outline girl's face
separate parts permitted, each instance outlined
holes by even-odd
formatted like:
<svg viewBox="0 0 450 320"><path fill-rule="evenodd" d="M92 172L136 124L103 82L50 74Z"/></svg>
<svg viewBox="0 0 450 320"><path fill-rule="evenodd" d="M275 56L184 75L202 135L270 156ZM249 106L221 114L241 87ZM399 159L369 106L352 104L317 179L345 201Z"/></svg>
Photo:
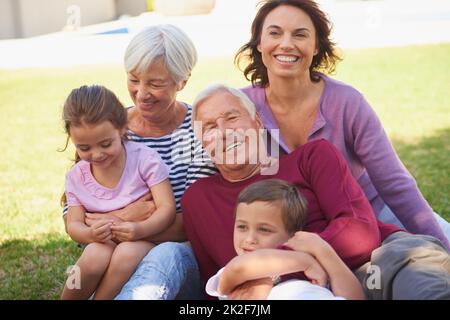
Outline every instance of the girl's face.
<svg viewBox="0 0 450 320"><path fill-rule="evenodd" d="M234 246L237 253L239 255L259 249L266 248L274 248L286 242L291 237L286 230L283 222L281 209L277 202L272 203L260 201L256 201L250 204L240 203L236 210L236 214L234 234Z"/></svg>
<svg viewBox="0 0 450 320"><path fill-rule="evenodd" d="M109 167L118 163L125 151L122 145L122 136L125 132L125 129L121 130L115 128L110 121L106 120L98 124L87 124L83 122L80 126L70 126L70 137L76 148L76 151L82 160L89 162L94 167L101 168L103 169Z"/></svg>
<svg viewBox="0 0 450 320"><path fill-rule="evenodd" d="M316 32L313 24L309 16L303 11L296 7L288 5L281 5L270 12L266 17L261 30L261 40L257 47L262 56L262 60L267 69L269 77L297 77L307 75L309 78L309 68L312 63L312 58L316 55L318 51L316 47Z"/></svg>
<svg viewBox="0 0 450 320"><path fill-rule="evenodd" d="M134 104L144 118L149 119L157 119L166 115L169 108L173 107L176 101L177 92L183 88L186 82L184 82L177 84L172 78L169 72L160 58L151 64L146 73L129 72L127 81L129 93L132 99Z"/></svg>

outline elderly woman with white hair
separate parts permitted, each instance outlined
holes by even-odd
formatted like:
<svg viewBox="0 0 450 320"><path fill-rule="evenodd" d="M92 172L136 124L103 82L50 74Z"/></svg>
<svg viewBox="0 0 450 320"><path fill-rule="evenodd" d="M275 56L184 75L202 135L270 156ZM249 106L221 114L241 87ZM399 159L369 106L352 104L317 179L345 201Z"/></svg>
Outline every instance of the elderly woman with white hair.
<svg viewBox="0 0 450 320"><path fill-rule="evenodd" d="M124 60L127 77L128 90L134 105L128 109L128 139L142 143L157 151L169 169L169 178L175 195L177 214L174 224L166 231L148 240L159 244L143 259L132 276L115 299L190 299L201 298L203 290L200 286L198 267L190 244L186 240L182 223L182 215L180 211L180 199L187 187L199 178L215 174L216 170L210 159L203 150L191 127L191 106L176 99L178 92L184 88L197 61L197 54L194 45L184 32L172 25L159 25L145 28L133 38L126 49ZM138 221L146 218L154 211L154 205L149 194L122 210L103 214L93 213L87 214L86 223L90 225L105 217L125 221Z"/></svg>

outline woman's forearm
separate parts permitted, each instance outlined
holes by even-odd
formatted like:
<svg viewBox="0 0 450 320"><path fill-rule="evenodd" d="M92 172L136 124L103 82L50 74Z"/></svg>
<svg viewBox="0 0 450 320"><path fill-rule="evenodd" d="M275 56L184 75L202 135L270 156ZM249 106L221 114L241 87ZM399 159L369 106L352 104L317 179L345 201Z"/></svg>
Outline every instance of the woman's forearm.
<svg viewBox="0 0 450 320"><path fill-rule="evenodd" d="M419 189L414 178L399 158L382 125L381 121L367 101L362 96L358 108L358 115L351 121L354 143L352 152L357 156L367 171L368 176L364 177L362 182L367 193L368 182L371 182L383 200L408 231L413 233L431 235L439 239L450 250L450 244L435 218L432 209Z"/></svg>
<svg viewBox="0 0 450 320"><path fill-rule="evenodd" d="M89 213L88 216L89 218L98 219L102 219L106 218L115 220L118 219L122 221L131 222L136 222L143 221L149 218L156 209L154 201L150 200L143 200L142 201L143 197L121 209L103 213Z"/></svg>
<svg viewBox="0 0 450 320"><path fill-rule="evenodd" d="M149 218L151 214L155 211L156 208L153 201L137 201L132 203L126 207L122 209L111 212L110 213L124 221L132 222L136 222L143 221Z"/></svg>

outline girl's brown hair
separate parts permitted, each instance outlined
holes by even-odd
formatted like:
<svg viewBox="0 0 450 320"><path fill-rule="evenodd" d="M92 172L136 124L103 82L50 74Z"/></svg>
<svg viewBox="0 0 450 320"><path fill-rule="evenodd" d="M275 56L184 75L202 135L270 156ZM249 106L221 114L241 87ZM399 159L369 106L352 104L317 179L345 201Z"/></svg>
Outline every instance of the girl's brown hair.
<svg viewBox="0 0 450 320"><path fill-rule="evenodd" d="M268 0L260 2L260 7L253 21L251 29L251 40L240 48L235 56L235 64L240 67L242 60L249 60L243 71L247 80L251 81L253 85L259 85L265 88L269 83L267 69L263 63L261 54L257 49L258 44L260 43L263 24L268 14L277 7L284 5L296 7L305 12L311 19L315 29L318 53L314 56L310 68L309 66L311 80L317 83L320 79L317 71L324 71L328 73L333 73L337 62L341 59L337 53L334 42L330 40L331 27L330 23L324 12L321 10L316 2L312 0Z"/></svg>
<svg viewBox="0 0 450 320"><path fill-rule="evenodd" d="M279 204L281 208L282 218L286 230L290 235L302 229L306 221L307 213L307 200L300 194L295 185L285 181L277 179L267 179L256 182L246 187L238 196L236 207L241 203L250 204L256 201L259 201Z"/></svg>
<svg viewBox="0 0 450 320"><path fill-rule="evenodd" d="M98 85L85 86L86 85L72 90L65 102L63 108L63 113L62 118L64 122L64 127L67 137L65 147L61 151L66 151L70 137L70 128L80 126L83 124L98 124L105 121L109 121L116 129L121 130L127 126L127 112L123 105L113 92L102 86ZM63 206L66 202L65 193L61 198L61 203ZM75 163L81 160L77 152L75 152Z"/></svg>

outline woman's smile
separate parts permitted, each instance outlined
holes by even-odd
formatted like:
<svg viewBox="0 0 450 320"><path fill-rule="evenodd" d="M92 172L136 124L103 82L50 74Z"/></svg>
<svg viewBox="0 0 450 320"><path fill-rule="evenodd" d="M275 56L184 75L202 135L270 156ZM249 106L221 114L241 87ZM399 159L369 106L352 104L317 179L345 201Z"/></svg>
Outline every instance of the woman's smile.
<svg viewBox="0 0 450 320"><path fill-rule="evenodd" d="M291 55L284 55L278 54L280 55L274 55L275 59L281 63L284 64L292 64L299 61L301 59L297 56Z"/></svg>

